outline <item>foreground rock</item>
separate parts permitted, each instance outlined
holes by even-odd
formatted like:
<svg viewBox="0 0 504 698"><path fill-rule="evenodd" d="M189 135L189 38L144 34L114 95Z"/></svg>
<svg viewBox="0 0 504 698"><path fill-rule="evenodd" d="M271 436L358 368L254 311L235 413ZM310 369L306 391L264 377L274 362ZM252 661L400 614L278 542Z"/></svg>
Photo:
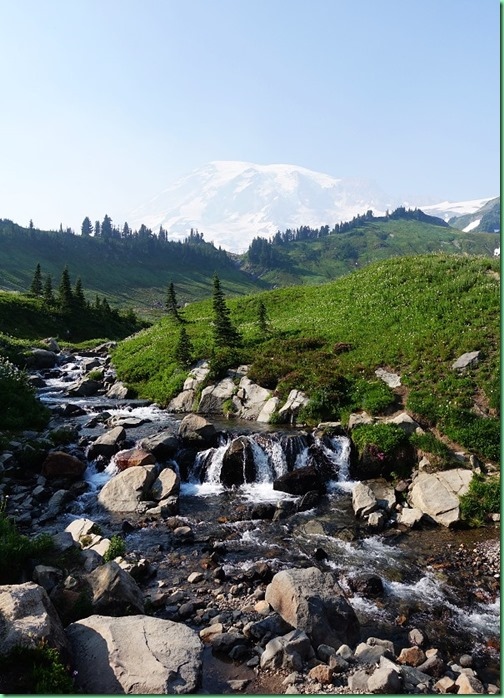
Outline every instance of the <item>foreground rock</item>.
<svg viewBox="0 0 504 698"><path fill-rule="evenodd" d="M330 573L323 573L318 568L312 567L305 569L295 569L285 570L276 574L266 589L265 599L282 618L293 627L305 631L314 647L325 644L337 649L343 644L355 645L358 641L360 633L359 621L353 609L343 596L343 591Z"/></svg>
<svg viewBox="0 0 504 698"><path fill-rule="evenodd" d="M198 686L202 668L202 645L196 633L185 625L166 620L140 615L118 618L99 615L94 615L68 626L66 632L74 654L76 674L75 684L79 692L90 694L181 694L194 693Z"/></svg>
<svg viewBox="0 0 504 698"><path fill-rule="evenodd" d="M460 517L459 502L459 497L468 491L473 475L471 470L459 468L450 470L437 472L432 474L420 473L414 481L409 496L410 504L428 516L436 522L444 526L449 527L458 521Z"/></svg>

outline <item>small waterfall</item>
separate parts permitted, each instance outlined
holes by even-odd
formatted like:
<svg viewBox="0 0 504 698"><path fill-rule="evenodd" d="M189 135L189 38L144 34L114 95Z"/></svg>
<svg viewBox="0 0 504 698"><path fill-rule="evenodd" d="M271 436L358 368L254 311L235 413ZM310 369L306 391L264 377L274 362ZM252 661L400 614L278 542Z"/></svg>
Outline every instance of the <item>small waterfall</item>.
<svg viewBox="0 0 504 698"><path fill-rule="evenodd" d="M253 454L256 473L256 483L264 483L272 481L274 474L273 467L272 469L268 455L253 438L249 438L248 440L251 446Z"/></svg>
<svg viewBox="0 0 504 698"><path fill-rule="evenodd" d="M254 434L249 437L253 450L257 445L268 461L268 467L272 474L273 480L286 473L288 469L286 456L283 449L281 442L275 434L270 435ZM256 452L254 449L254 457ZM259 458L263 457L259 455Z"/></svg>

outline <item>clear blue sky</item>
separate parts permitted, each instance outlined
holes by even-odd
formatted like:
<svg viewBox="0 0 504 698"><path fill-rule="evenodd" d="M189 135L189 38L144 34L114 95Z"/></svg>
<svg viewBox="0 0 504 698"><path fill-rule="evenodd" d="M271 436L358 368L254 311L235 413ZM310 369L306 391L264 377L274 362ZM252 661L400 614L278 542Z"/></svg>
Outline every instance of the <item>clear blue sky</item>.
<svg viewBox="0 0 504 698"><path fill-rule="evenodd" d="M117 224L124 221L124 213L147 200L177 178L212 160L246 160L262 164L291 163L340 177L369 177L389 193L426 195L455 201L499 194L499 1L487 0L0 0L1 59L0 69L0 215L26 225L31 217L37 226L57 228L60 223L78 228L85 214L96 220L108 213Z"/></svg>

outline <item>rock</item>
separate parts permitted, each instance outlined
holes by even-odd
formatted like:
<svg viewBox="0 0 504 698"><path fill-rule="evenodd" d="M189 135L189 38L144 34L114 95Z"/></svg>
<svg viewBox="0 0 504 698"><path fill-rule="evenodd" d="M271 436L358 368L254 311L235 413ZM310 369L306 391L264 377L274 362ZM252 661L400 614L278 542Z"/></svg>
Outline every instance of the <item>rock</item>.
<svg viewBox="0 0 504 698"><path fill-rule="evenodd" d="M351 590L357 592L367 598L380 598L384 593L384 588L382 580L378 575L372 574L363 574L356 577L352 577L348 579L348 583Z"/></svg>
<svg viewBox="0 0 504 698"><path fill-rule="evenodd" d="M420 647L424 646L427 640L425 633L421 630L417 628L413 628L408 634L408 640L410 643L412 645Z"/></svg>
<svg viewBox="0 0 504 698"><path fill-rule="evenodd" d="M60 651L66 651L69 646L59 617L44 588L32 582L27 582L22 584L0 586L0 656L8 653L15 647L21 645L31 647L36 647L42 642Z"/></svg>
<svg viewBox="0 0 504 698"><path fill-rule="evenodd" d="M60 489L55 492L50 498L47 504L44 512L40 517L39 521L44 522L52 519L59 515L63 511L64 507L70 500L71 496L68 490Z"/></svg>
<svg viewBox="0 0 504 698"><path fill-rule="evenodd" d="M458 676L455 682L456 686L458 686L458 694L484 694L484 688L481 682L475 677L467 675L463 673Z"/></svg>
<svg viewBox="0 0 504 698"><path fill-rule="evenodd" d="M383 511L377 511L370 513L367 519L367 524L369 528L375 531L380 531L384 528L386 521L386 517Z"/></svg>
<svg viewBox="0 0 504 698"><path fill-rule="evenodd" d="M405 412L403 412L391 418L384 419L385 423L394 424L398 426L404 430L407 434L411 434L416 433L419 428L420 430L420 425L414 420Z"/></svg>
<svg viewBox="0 0 504 698"><path fill-rule="evenodd" d="M202 645L195 632L185 625L167 620L141 615L117 618L95 615L68 625L66 632L72 647L76 672L75 685L78 692L89 694L184 694L197 692L202 668Z"/></svg>
<svg viewBox="0 0 504 698"><path fill-rule="evenodd" d="M466 369L467 367L478 363L480 355L480 351L474 351L465 353L459 357L452 365L452 369L462 371Z"/></svg>
<svg viewBox="0 0 504 698"><path fill-rule="evenodd" d="M204 576L203 573L199 572L193 572L188 576L187 580L189 583L194 584L204 580Z"/></svg>
<svg viewBox="0 0 504 698"><path fill-rule="evenodd" d="M58 358L55 352L44 349L32 349L28 355L26 361L28 367L34 369L41 369L52 368L56 366L58 362Z"/></svg>
<svg viewBox="0 0 504 698"><path fill-rule="evenodd" d="M454 680L447 676L445 676L440 679L434 684L434 688L440 693L444 694L449 693L457 693L458 688Z"/></svg>
<svg viewBox="0 0 504 698"><path fill-rule="evenodd" d="M41 565L36 565L33 571L33 581L45 589L49 593L63 578L63 571L56 567L39 564Z"/></svg>
<svg viewBox="0 0 504 698"><path fill-rule="evenodd" d="M173 496L178 495L180 488L180 479L176 472L170 468L166 468L161 471L156 479L151 486L150 491L152 498L157 501L163 500Z"/></svg>
<svg viewBox="0 0 504 698"><path fill-rule="evenodd" d="M286 622L282 617L275 613L265 618L255 622L251 622L244 627L243 631L245 636L260 642L266 635L275 636L285 635L293 629L292 625Z"/></svg>
<svg viewBox="0 0 504 698"><path fill-rule="evenodd" d="M115 427L120 426L126 429L133 429L138 427L144 424L151 422L151 419L137 417L130 415L118 414L111 417L107 420L107 425L110 427Z"/></svg>
<svg viewBox="0 0 504 698"><path fill-rule="evenodd" d="M403 509L398 513L397 518L397 523L412 528L419 524L423 517L423 512L419 509L415 507L412 508L408 507L403 507Z"/></svg>
<svg viewBox="0 0 504 698"><path fill-rule="evenodd" d="M275 575L266 590L265 598L272 608L281 615L284 620L294 627L305 632L315 646L326 643L336 649L342 644L355 644L359 639L360 627L356 614L345 598L338 584L330 573L323 573L315 567L304 569L292 569L281 571Z"/></svg>
<svg viewBox="0 0 504 698"><path fill-rule="evenodd" d="M446 667L444 662L440 656L435 655L433 656L429 656L423 663L418 666L418 670L425 674L429 676L440 677L444 672Z"/></svg>
<svg viewBox="0 0 504 698"><path fill-rule="evenodd" d="M212 638L223 633L223 627L222 623L215 623L203 629L199 632L199 636L203 642L211 641Z"/></svg>
<svg viewBox="0 0 504 698"><path fill-rule="evenodd" d="M172 399L169 403L167 407L170 412L191 412L196 395L196 390L184 390Z"/></svg>
<svg viewBox="0 0 504 698"><path fill-rule="evenodd" d="M69 533L74 541L80 545L83 537L90 537L94 535L99 535L100 530L96 523L89 519L85 518L80 518L73 521L65 528L65 532Z"/></svg>
<svg viewBox="0 0 504 698"><path fill-rule="evenodd" d="M155 472L152 466L137 466L139 467L130 468L114 476L108 481L105 484L99 493L98 498L99 504L110 512L135 512L139 504L145 497L155 479Z"/></svg>
<svg viewBox="0 0 504 698"><path fill-rule="evenodd" d="M263 407L257 417L256 421L260 423L270 423L271 419L273 415L277 410L280 403L280 399L276 397L272 397L265 402Z"/></svg>
<svg viewBox="0 0 504 698"><path fill-rule="evenodd" d="M215 384L205 387L201 393L201 397L198 406L198 411L205 414L222 413L224 403L232 398L236 390L236 386L231 378L227 377Z"/></svg>
<svg viewBox="0 0 504 698"><path fill-rule="evenodd" d="M57 533L52 536L53 546L55 550L61 553L65 553L75 547L76 544L71 534L65 531L60 531L62 532Z"/></svg>
<svg viewBox="0 0 504 698"><path fill-rule="evenodd" d="M402 649L397 659L398 663L402 664L406 664L410 666L417 667L423 663L427 659L424 653L418 646L414 646Z"/></svg>
<svg viewBox="0 0 504 698"><path fill-rule="evenodd" d="M237 393L233 397L233 403L235 407L237 416L242 419L253 420L257 420L257 418L272 395L270 391L254 383L245 376L240 379Z"/></svg>
<svg viewBox="0 0 504 698"><path fill-rule="evenodd" d="M435 473L420 473L413 482L409 496L410 503L436 522L447 527L457 522L460 518L459 503L459 497L467 492L473 475L472 471L459 468Z"/></svg>
<svg viewBox="0 0 504 698"><path fill-rule="evenodd" d="M188 374L183 386L183 391L192 390L196 390L199 386L206 378L210 370L209 362L205 361L200 361Z"/></svg>
<svg viewBox="0 0 504 698"><path fill-rule="evenodd" d="M471 655L467 654L464 654L460 656L459 661L459 665L464 668L472 667L473 661L473 659Z"/></svg>
<svg viewBox="0 0 504 698"><path fill-rule="evenodd" d="M392 657L394 656L393 644L391 642L383 641L379 641L375 638L368 638L368 640L357 645L355 650L354 657L360 664L374 664L378 662L382 656Z"/></svg>
<svg viewBox="0 0 504 698"><path fill-rule="evenodd" d="M78 396L87 397L95 395L102 387L102 383L99 381L87 378L84 378L79 381L71 386L69 386L67 391L70 396Z"/></svg>
<svg viewBox="0 0 504 698"><path fill-rule="evenodd" d="M193 444L202 448L211 447L216 444L217 431L213 425L202 416L194 414L188 414L181 421L179 427L178 435L187 446Z"/></svg>
<svg viewBox="0 0 504 698"><path fill-rule="evenodd" d="M256 476L254 453L250 442L244 435L232 440L223 455L220 479L222 484L227 487L248 483L255 482Z"/></svg>
<svg viewBox="0 0 504 698"><path fill-rule="evenodd" d="M86 466L80 459L70 454L60 451L50 451L42 465L41 474L45 477L49 479L64 477L74 480L80 479L85 472Z"/></svg>
<svg viewBox="0 0 504 698"><path fill-rule="evenodd" d="M341 657L347 661L352 659L353 657L353 652L349 646L345 644L343 644L336 650L336 654Z"/></svg>
<svg viewBox="0 0 504 698"><path fill-rule="evenodd" d="M157 460L162 461L166 460L175 455L179 447L179 442L177 436L170 431L166 430L144 439L140 443L141 447L153 453Z"/></svg>
<svg viewBox="0 0 504 698"><path fill-rule="evenodd" d="M156 463L155 458L153 454L140 448L134 448L120 451L114 456L114 461L117 467L120 472L132 467L151 465Z"/></svg>
<svg viewBox="0 0 504 698"><path fill-rule="evenodd" d="M48 351L52 352L57 354L61 352L61 350L60 346L55 338L49 337L51 338L46 338L42 340L42 343L46 346Z"/></svg>
<svg viewBox="0 0 504 698"><path fill-rule="evenodd" d="M309 400L307 396L302 391L293 389L295 390L291 390L285 403L278 411L278 416L282 422L295 423L300 409L308 404Z"/></svg>
<svg viewBox="0 0 504 698"><path fill-rule="evenodd" d="M389 372L382 368L375 369L375 375L387 384L391 388L397 388L401 386L401 379L399 375L391 372Z"/></svg>
<svg viewBox="0 0 504 698"><path fill-rule="evenodd" d="M142 593L131 575L122 569L114 560L97 568L90 573L87 578L93 594L92 605L94 612L114 616L135 612L144 613L144 602Z"/></svg>
<svg viewBox="0 0 504 698"><path fill-rule="evenodd" d="M233 649L244 644L245 638L241 633L233 632L224 632L222 633L213 635L210 639L210 643L214 651L229 655Z"/></svg>
<svg viewBox="0 0 504 698"><path fill-rule="evenodd" d="M274 638L268 642L260 659L260 665L262 669L284 666L296 669L301 669L304 661L314 657L314 651L309 639L305 632L298 630L294 630L283 636ZM301 666L294 666L299 663Z"/></svg>
<svg viewBox="0 0 504 698"><path fill-rule="evenodd" d="M393 668L377 668L369 678L367 682L367 688L370 693L376 693L395 694L401 691L401 682L399 674Z"/></svg>
<svg viewBox="0 0 504 698"><path fill-rule="evenodd" d="M94 460L99 456L103 456L106 458L111 458L119 449L119 443L125 440L126 436L126 433L123 427L118 426L106 432L92 443L88 450L87 456L90 460Z"/></svg>
<svg viewBox="0 0 504 698"><path fill-rule="evenodd" d="M323 665L317 665L311 669L308 673L309 678L319 682L320 684L325 685L332 683L333 679L333 670L329 666Z"/></svg>
<svg viewBox="0 0 504 698"><path fill-rule="evenodd" d="M273 484L273 489L295 495L304 495L309 492L315 492L319 494L326 492L326 482L321 473L314 465L310 466L302 467L286 473L275 480Z"/></svg>
<svg viewBox="0 0 504 698"><path fill-rule="evenodd" d="M353 694L368 694L368 684L369 674L364 670L356 670L348 679L348 685Z"/></svg>
<svg viewBox="0 0 504 698"><path fill-rule="evenodd" d="M351 430L357 426L362 425L367 425L374 424L376 419L364 411L363 412L350 414L348 422L348 429Z"/></svg>
<svg viewBox="0 0 504 698"><path fill-rule="evenodd" d="M369 486L363 482L357 482L352 491L352 504L354 511L356 517L365 517L378 508L378 502L373 492Z"/></svg>
<svg viewBox="0 0 504 698"><path fill-rule="evenodd" d="M118 381L112 385L110 389L107 391L106 395L108 398L119 399L124 399L132 397L132 393L124 383Z"/></svg>
<svg viewBox="0 0 504 698"><path fill-rule="evenodd" d="M268 603L263 599L264 600L260 600L255 603L254 608L255 612L261 615L268 615L271 609Z"/></svg>
<svg viewBox="0 0 504 698"><path fill-rule="evenodd" d="M390 512L394 510L396 503L396 495L395 488L389 482L382 478L367 481L363 484L367 485L372 492L376 500L378 507L388 512Z"/></svg>

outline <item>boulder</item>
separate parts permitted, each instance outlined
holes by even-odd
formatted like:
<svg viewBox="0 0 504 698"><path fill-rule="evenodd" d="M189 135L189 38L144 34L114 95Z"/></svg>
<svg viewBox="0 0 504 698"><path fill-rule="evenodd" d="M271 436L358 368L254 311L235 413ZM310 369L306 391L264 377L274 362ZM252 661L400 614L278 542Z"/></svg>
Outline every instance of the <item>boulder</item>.
<svg viewBox="0 0 504 698"><path fill-rule="evenodd" d="M120 414L116 414L107 420L107 425L110 427L115 427L120 426L126 429L133 429L151 421L150 419L137 417L130 415Z"/></svg>
<svg viewBox="0 0 504 698"><path fill-rule="evenodd" d="M298 630L293 630L283 636L274 638L267 643L260 659L260 665L262 669L275 668L282 666L295 669L301 669L305 661L314 657L314 651L309 638L305 632ZM296 666L296 658L299 656L300 666Z"/></svg>
<svg viewBox="0 0 504 698"><path fill-rule="evenodd" d="M0 586L0 655L5 655L16 646L21 645L32 647L36 647L42 642L60 651L66 651L69 646L59 617L44 588L32 582L20 584Z"/></svg>
<svg viewBox="0 0 504 698"><path fill-rule="evenodd" d="M231 378L226 377L214 385L207 386L202 392L198 407L198 412L209 414L222 412L224 403L232 398L236 390L236 386Z"/></svg>
<svg viewBox="0 0 504 698"><path fill-rule="evenodd" d="M120 448L119 444L126 439L126 433L123 427L118 426L106 432L95 440L88 449L87 457L91 460L93 460L100 456L107 458L111 458Z"/></svg>
<svg viewBox="0 0 504 698"><path fill-rule="evenodd" d="M349 586L352 591L357 592L363 596L369 598L377 598L383 596L384 592L383 580L377 574L361 574L355 577L349 577L348 582Z"/></svg>
<svg viewBox="0 0 504 698"><path fill-rule="evenodd" d="M382 368L375 369L375 375L387 384L391 388L399 388L401 385L401 377L397 374L388 371Z"/></svg>
<svg viewBox="0 0 504 698"><path fill-rule="evenodd" d="M125 399L132 396L132 394L128 387L122 382L118 381L112 385L110 389L107 391L106 396L110 398L121 399Z"/></svg>
<svg viewBox="0 0 504 698"><path fill-rule="evenodd" d="M28 355L26 361L28 367L34 369L41 369L52 368L56 366L58 362L58 358L55 352L44 349L32 349Z"/></svg>
<svg viewBox="0 0 504 698"><path fill-rule="evenodd" d="M256 419L257 422L264 423L270 423L271 419L273 415L277 410L280 403L279 398L275 397L270 397L264 404L261 410Z"/></svg>
<svg viewBox="0 0 504 698"><path fill-rule="evenodd" d="M73 396L77 396L88 397L96 394L102 387L102 383L99 381L87 378L84 378L76 383L68 387L67 391L69 395Z"/></svg>
<svg viewBox="0 0 504 698"><path fill-rule="evenodd" d="M209 362L205 361L202 361L197 364L195 368L191 369L184 383L183 388L184 391L188 391L190 390L195 391L199 386L206 378L210 370Z"/></svg>
<svg viewBox="0 0 504 698"><path fill-rule="evenodd" d="M400 692L401 688L401 679L399 673L392 668L387 667L383 667L375 670L369 678L367 683L368 693L389 694L396 694Z"/></svg>
<svg viewBox="0 0 504 698"><path fill-rule="evenodd" d="M236 393L233 398L233 403L236 409L237 417L249 420L256 420L266 403L271 397L270 391L254 383L248 378L244 376L241 379Z"/></svg>
<svg viewBox="0 0 504 698"><path fill-rule="evenodd" d="M351 413L349 417L348 424L348 429L351 430L357 426L362 425L369 425L375 423L376 419L364 411L359 413Z"/></svg>
<svg viewBox="0 0 504 698"><path fill-rule="evenodd" d="M50 451L42 465L41 474L48 479L63 477L75 480L81 479L87 466L78 458L70 454L60 451Z"/></svg>
<svg viewBox="0 0 504 698"><path fill-rule="evenodd" d="M353 645L358 641L360 632L359 622L353 609L347 601L341 588L331 573L324 573L314 567L303 569L291 569L282 571L276 574L266 589L265 599L270 605L284 620L295 628L305 631L313 645L317 647L321 644L326 644L336 649L343 644Z"/></svg>
<svg viewBox="0 0 504 698"><path fill-rule="evenodd" d="M419 509L415 507L411 508L409 507L403 507L403 509L398 513L397 518L397 523L407 527L412 528L416 526L422 520L423 516L423 512Z"/></svg>
<svg viewBox="0 0 504 698"><path fill-rule="evenodd" d="M174 456L178 450L179 446L179 442L177 436L170 431L166 430L144 439L139 443L141 447L153 453L156 458L161 461L166 460Z"/></svg>
<svg viewBox="0 0 504 698"><path fill-rule="evenodd" d="M303 495L311 491L323 494L326 490L326 481L316 466L312 465L310 466L302 467L286 473L275 480L273 484L273 489L295 495Z"/></svg>
<svg viewBox="0 0 504 698"><path fill-rule="evenodd" d="M94 615L67 626L66 632L72 648L76 673L75 684L77 692L87 694L141 694L145 695L190 694L197 692L202 669L202 645L196 633L184 624L142 615L114 618L98 615Z"/></svg>
<svg viewBox="0 0 504 698"><path fill-rule="evenodd" d="M385 419L383 423L394 424L398 426L403 429L406 433L411 434L415 433L421 428L419 424L409 415L405 412L401 412L401 413L393 417Z"/></svg>
<svg viewBox="0 0 504 698"><path fill-rule="evenodd" d="M83 538L91 538L91 536L99 534L99 528L95 522L87 518L80 518L73 521L65 528L65 532L71 535L74 542L80 545Z"/></svg>
<svg viewBox="0 0 504 698"><path fill-rule="evenodd" d="M156 476L153 466L139 466L134 468L130 468L112 477L103 487L98 496L98 502L106 509L111 512L135 512L140 501L146 498L146 494L154 481Z"/></svg>
<svg viewBox="0 0 504 698"><path fill-rule="evenodd" d="M117 467L120 472L132 467L151 465L155 464L156 461L154 456L151 452L138 448L129 449L120 451L114 456L114 461Z"/></svg>
<svg viewBox="0 0 504 698"><path fill-rule="evenodd" d="M150 489L150 495L154 500L159 501L178 494L180 487L180 479L176 472L170 468L166 468L161 471L156 479L153 483Z"/></svg>
<svg viewBox="0 0 504 698"><path fill-rule="evenodd" d="M42 340L42 342L50 352L53 352L57 354L60 353L61 349L56 339L52 337L50 337Z"/></svg>
<svg viewBox="0 0 504 698"><path fill-rule="evenodd" d="M254 482L256 478L256 473L254 457L254 453L249 439L243 436L240 436L232 441L227 448L223 456L220 478L222 483L225 487L229 487L246 483Z"/></svg>
<svg viewBox="0 0 504 698"><path fill-rule="evenodd" d="M191 390L184 390L172 399L169 403L167 409L171 412L191 412L195 398L196 394L195 390L189 389Z"/></svg>
<svg viewBox="0 0 504 698"><path fill-rule="evenodd" d="M301 408L307 405L309 401L309 399L302 391L293 389L295 390L291 390L285 403L278 412L278 416L282 422L295 423L296 419Z"/></svg>
<svg viewBox="0 0 504 698"><path fill-rule="evenodd" d="M436 522L447 527L457 522L460 518L459 497L467 492L473 475L472 471L459 468L433 473L420 473L413 481L409 495L409 501L412 506L417 508Z"/></svg>
<svg viewBox="0 0 504 698"><path fill-rule="evenodd" d="M144 602L142 592L131 575L120 567L114 560L94 569L87 578L93 594L92 605L94 612L114 616L118 616L133 612L144 613Z"/></svg>
<svg viewBox="0 0 504 698"><path fill-rule="evenodd" d="M452 365L452 370L464 371L467 367L478 363L480 355L480 351L474 351L465 353L459 357L457 359Z"/></svg>
<svg viewBox="0 0 504 698"><path fill-rule="evenodd" d="M185 445L196 445L201 448L211 447L216 445L217 437L217 431L214 426L202 416L191 413L185 416L180 423L179 428L178 435Z"/></svg>
<svg viewBox="0 0 504 698"><path fill-rule="evenodd" d="M378 503L374 493L370 487L363 482L357 482L352 491L352 504L354 511L356 517L365 517L378 508Z"/></svg>

